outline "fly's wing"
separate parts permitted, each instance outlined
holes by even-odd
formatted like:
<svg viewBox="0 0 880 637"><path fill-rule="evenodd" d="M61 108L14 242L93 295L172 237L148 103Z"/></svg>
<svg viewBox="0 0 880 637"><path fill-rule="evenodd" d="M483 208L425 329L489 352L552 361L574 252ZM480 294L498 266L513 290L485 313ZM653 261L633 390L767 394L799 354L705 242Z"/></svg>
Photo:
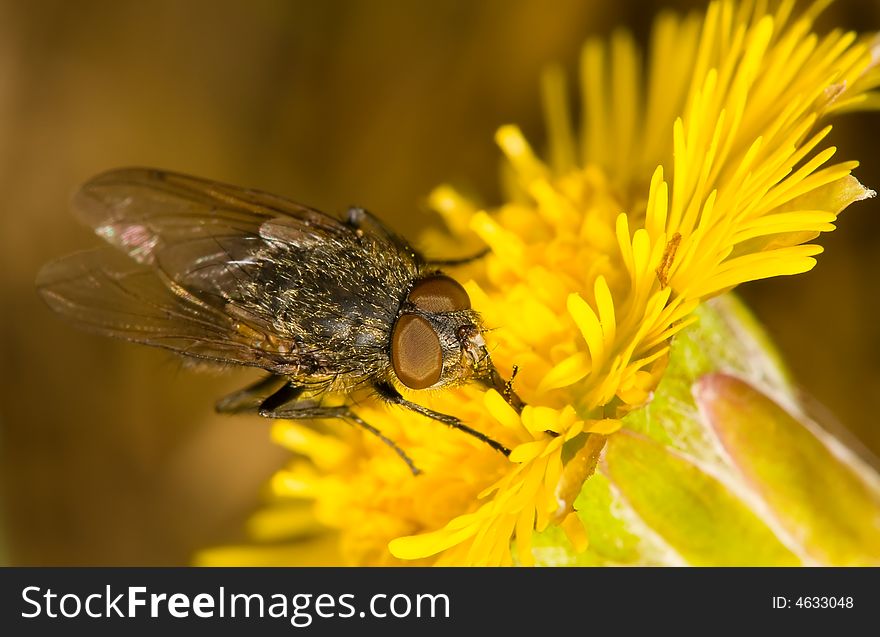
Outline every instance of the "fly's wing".
<svg viewBox="0 0 880 637"><path fill-rule="evenodd" d="M166 284L153 268L135 263L121 254L108 248L72 254L44 266L37 277L37 286L48 305L83 328L103 334L172 350L185 355L220 363L241 364L271 369L288 362L290 358L262 346L262 340L243 330L232 317L209 305L192 298L182 290Z"/></svg>
<svg viewBox="0 0 880 637"><path fill-rule="evenodd" d="M110 171L97 176L83 185L73 199L74 212L81 221L93 228L98 235L139 262L148 265L158 265L157 259L170 247L195 241L243 237L259 238L264 224L280 223L299 230L301 237L320 235L340 237L350 234L351 229L338 220L321 212L264 192L224 184L177 173L145 168L129 168Z"/></svg>
<svg viewBox="0 0 880 637"><path fill-rule="evenodd" d="M75 215L109 243L131 259L106 249L72 255L46 266L38 278L39 290L52 308L84 326L106 334L220 362L259 366L280 373L294 374L299 368L314 368L295 344L278 338L267 319L246 312L237 296L243 286L258 294L267 283L259 275L262 260L271 260L274 253L293 249L306 255L315 242L357 242L355 228L320 212L273 195L165 171L135 168L109 171L85 183L73 200ZM372 234L367 239L384 242L386 237Z"/></svg>
<svg viewBox="0 0 880 637"><path fill-rule="evenodd" d="M269 194L175 173L151 169L131 168L111 171L97 176L82 186L73 199L74 212L79 219L93 228L98 235L139 263L156 267L171 280L199 297L218 304L228 300L228 292L251 276L254 255L262 249L281 249L285 240L292 244L316 236L340 238L351 232L343 223L323 213ZM277 238L271 232L277 224L292 228L287 237Z"/></svg>
<svg viewBox="0 0 880 637"><path fill-rule="evenodd" d="M357 241L355 233L360 217L347 224L324 213L271 194L172 172L146 168L126 168L103 173L83 185L73 199L75 215L109 243L140 263L158 268L172 281L210 302L230 301L227 292L255 277L255 255L270 256L273 251L295 249L307 252L322 243L352 243ZM369 213L364 213L369 222L361 229L369 240L385 244L410 259L419 260L413 249Z"/></svg>

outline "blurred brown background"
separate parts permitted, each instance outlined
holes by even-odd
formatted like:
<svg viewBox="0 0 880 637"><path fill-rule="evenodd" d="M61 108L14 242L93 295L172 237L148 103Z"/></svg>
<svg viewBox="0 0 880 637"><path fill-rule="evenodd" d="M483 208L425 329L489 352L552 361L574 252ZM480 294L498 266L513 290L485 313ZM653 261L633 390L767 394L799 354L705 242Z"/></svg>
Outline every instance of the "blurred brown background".
<svg viewBox="0 0 880 637"><path fill-rule="evenodd" d="M583 38L627 23L644 39L651 17L660 6L699 7L704 3L561 0L257 2L0 2L0 447L5 561L16 564L179 564L198 547L242 539L242 520L258 504L262 482L284 461L285 454L267 441L268 424L258 418L214 416L213 400L251 378L246 372L208 377L182 370L167 354L78 332L45 310L32 287L36 271L47 259L97 244L97 239L73 220L66 206L74 186L101 170L124 165L154 165L273 191L333 212L355 203L368 206L412 237L437 219L424 211L424 196L438 183L447 181L497 203L495 127L517 121L538 146L542 137L538 76L547 62L562 61L572 76ZM835 414L869 448L880 452L880 383L877 280L880 275L880 202L855 205L824 243L827 249L817 269L805 276L747 286L742 292L767 324L804 387ZM863 160L857 175L868 186L880 187L880 157L875 150L880 116L855 115L838 122L835 138L843 157ZM880 27L879 3L843 0L822 21L863 30Z"/></svg>

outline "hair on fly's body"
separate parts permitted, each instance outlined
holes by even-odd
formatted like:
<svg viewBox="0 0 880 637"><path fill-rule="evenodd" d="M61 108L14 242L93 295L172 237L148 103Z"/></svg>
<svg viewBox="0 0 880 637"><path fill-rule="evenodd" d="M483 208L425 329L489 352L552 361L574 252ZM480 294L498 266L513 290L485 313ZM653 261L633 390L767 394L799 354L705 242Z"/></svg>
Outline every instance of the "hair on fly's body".
<svg viewBox="0 0 880 637"><path fill-rule="evenodd" d="M113 337L171 350L197 363L254 367L268 372L262 379L221 399L215 407L223 413L255 412L265 417L303 420L340 419L371 432L392 448L415 474L420 471L399 446L353 412L353 393L368 387L380 399L460 430L508 456L510 449L455 417L429 409L404 397L399 388L436 390L476 382L496 390L518 411L524 404L495 368L483 337L486 331L464 288L440 269L481 258L487 250L466 259L429 261L363 208L351 208L345 221L271 194L156 169L134 168L104 172L83 185L73 199L73 212L112 247L76 253L45 265L38 276L36 287L51 308L82 327ZM324 404L329 394L346 397L342 404Z"/></svg>

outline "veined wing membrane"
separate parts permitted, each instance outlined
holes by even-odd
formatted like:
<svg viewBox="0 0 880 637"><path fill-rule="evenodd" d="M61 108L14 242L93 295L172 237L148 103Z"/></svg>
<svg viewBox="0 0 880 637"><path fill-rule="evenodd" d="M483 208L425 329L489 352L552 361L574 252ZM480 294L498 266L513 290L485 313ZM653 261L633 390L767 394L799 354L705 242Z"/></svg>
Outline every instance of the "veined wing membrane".
<svg viewBox="0 0 880 637"><path fill-rule="evenodd" d="M210 237L259 237L262 224L281 218L288 228L301 230L303 237L318 231L330 236L349 234L352 229L333 217L278 196L256 190L243 188L172 172L143 168L126 168L103 173L84 184L74 197L73 206L76 217L94 229L98 235L139 262L153 266L163 250L181 242Z"/></svg>
<svg viewBox="0 0 880 637"><path fill-rule="evenodd" d="M103 173L84 184L73 199L73 208L78 218L95 229L95 233L142 265L155 267L160 280L180 286L186 293L239 320L245 318L253 329L271 334L273 317L245 311L238 303L242 289L247 288L252 297L258 298L267 282L259 275L261 267L273 261L280 251L312 249L317 234L323 241L352 240L355 230L334 217L271 194L176 173L146 168L126 168ZM271 230L281 226L287 231L280 234Z"/></svg>
<svg viewBox="0 0 880 637"><path fill-rule="evenodd" d="M217 362L253 366L285 373L296 373L292 352L251 329L242 327L233 317L191 295L181 288L163 281L156 269L133 262L118 252L108 249L100 249L70 255L46 265L37 276L37 288L51 308L90 330L131 341L165 348L185 355Z"/></svg>

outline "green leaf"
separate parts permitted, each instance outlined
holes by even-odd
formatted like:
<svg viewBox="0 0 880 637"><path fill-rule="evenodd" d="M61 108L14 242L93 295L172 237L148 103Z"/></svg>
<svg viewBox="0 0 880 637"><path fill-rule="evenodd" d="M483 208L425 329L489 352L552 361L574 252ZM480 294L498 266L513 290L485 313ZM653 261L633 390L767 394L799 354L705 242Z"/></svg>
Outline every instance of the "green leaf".
<svg viewBox="0 0 880 637"><path fill-rule="evenodd" d="M726 485L695 464L655 443L631 433L623 433L610 438L605 457L605 469L613 483L639 516L688 563L695 565L729 566L744 565L800 565L800 560L784 546L767 525Z"/></svg>
<svg viewBox="0 0 880 637"><path fill-rule="evenodd" d="M797 406L797 395L773 345L746 309L730 294L699 307L699 321L673 339L668 367L649 404L625 416L623 430L610 436L596 474L586 482L574 506L590 537L590 548L577 555L560 529L551 528L535 536L533 551L537 564L705 565L880 564L880 511L877 474L842 445L793 408L790 412L777 405Z"/></svg>
<svg viewBox="0 0 880 637"><path fill-rule="evenodd" d="M880 492L876 478L854 455L838 444L835 452L808 428L809 421L802 416L797 419L772 400L742 380L722 373L702 377L695 388L696 400L708 418L733 462L740 470L749 487L761 497L790 538L819 564L860 565L880 563ZM828 434L819 434L827 440Z"/></svg>

